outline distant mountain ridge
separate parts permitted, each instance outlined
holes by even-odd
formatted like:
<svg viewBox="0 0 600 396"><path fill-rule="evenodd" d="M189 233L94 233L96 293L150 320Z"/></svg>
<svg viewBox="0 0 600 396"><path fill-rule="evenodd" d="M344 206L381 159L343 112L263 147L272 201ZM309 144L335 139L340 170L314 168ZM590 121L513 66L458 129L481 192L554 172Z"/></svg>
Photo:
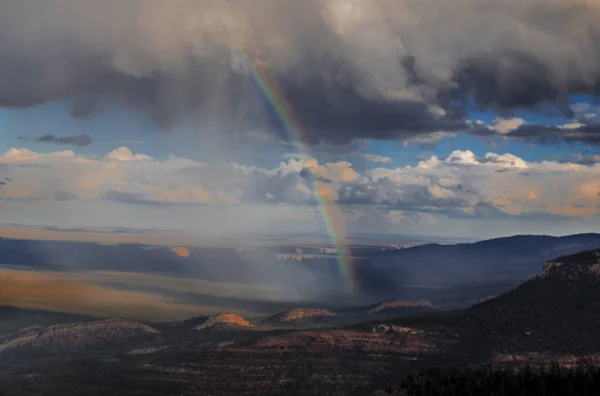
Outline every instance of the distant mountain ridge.
<svg viewBox="0 0 600 396"><path fill-rule="evenodd" d="M499 238L466 244L447 245L429 244L395 250L388 250L375 253L359 262L358 267L359 278L370 294L384 296L388 290L400 288L404 286L417 284L436 285L477 282L484 280L493 280L524 281L540 274L543 263L556 257L576 253L581 251L600 248L600 234L589 233L562 237L523 235Z"/></svg>
<svg viewBox="0 0 600 396"><path fill-rule="evenodd" d="M302 254L316 256L302 261L278 259L279 255L299 251L294 245L245 249L210 247L182 247L174 252L171 247L134 244L121 244L107 245L85 242L18 240L3 238L0 242L0 265L13 265L40 270L78 270L139 272L205 279L210 281L279 284L285 285L298 291L310 290L312 300L329 301L333 298L344 299L346 290L336 256L317 253L330 242L302 248ZM479 289L470 291L467 297L449 302L450 307L462 307L490 295L496 295L525 280L540 274L541 265L552 258L600 247L600 234L580 234L562 237L523 235L453 245L429 244L399 249L358 246L350 247L354 257L355 271L360 290L358 297L367 303L391 299L428 300L441 307L440 300L448 298L442 289L448 287ZM489 281L490 287L479 285ZM442 291L437 297L436 290Z"/></svg>

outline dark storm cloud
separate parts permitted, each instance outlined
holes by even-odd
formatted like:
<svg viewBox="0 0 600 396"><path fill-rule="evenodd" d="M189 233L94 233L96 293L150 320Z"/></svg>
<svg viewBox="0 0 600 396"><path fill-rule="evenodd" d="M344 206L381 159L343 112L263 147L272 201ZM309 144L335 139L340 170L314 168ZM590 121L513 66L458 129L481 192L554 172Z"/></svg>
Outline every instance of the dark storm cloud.
<svg viewBox="0 0 600 396"><path fill-rule="evenodd" d="M540 140L546 140L549 142L554 142L560 139L568 141L590 143L588 144L600 145L600 125L585 125L578 128L544 127L539 127L531 126L527 127L523 126L512 132L508 135L520 138L524 138L529 139L537 137Z"/></svg>
<svg viewBox="0 0 600 396"><path fill-rule="evenodd" d="M469 130L471 134L488 137L495 135L500 135L509 138L542 143L547 144L554 144L562 141L573 142L581 142L596 145L600 145L600 124L573 126L559 126L531 124L524 124L506 133L500 134L484 126L476 126Z"/></svg>
<svg viewBox="0 0 600 396"><path fill-rule="evenodd" d="M37 142L46 143L50 143L64 145L72 145L82 147L89 145L93 142L89 135L85 134L78 135L72 136L57 136L53 134L46 134L34 139ZM26 139L25 137L20 139Z"/></svg>
<svg viewBox="0 0 600 396"><path fill-rule="evenodd" d="M451 2L444 0L355 0L254 0L132 0L125 2L114 0L0 0L0 105L10 107L30 106L52 100L101 94L151 112L156 122L164 129L171 129L182 120L196 119L204 133L239 134L253 129L281 133L280 122L249 69L249 64L278 81L309 143L326 142L343 145L356 138L406 139L441 131L458 132L468 129L464 121L464 102L474 100L474 105L508 114L519 108L539 110L551 105L572 116L564 98L570 93L600 93L600 2L596 0L458 0ZM92 116L95 109L92 102L75 102L70 113L78 119ZM597 142L592 129L567 139ZM513 136L525 139L539 132L524 128ZM556 131L541 131L555 139L564 137Z"/></svg>
<svg viewBox="0 0 600 396"><path fill-rule="evenodd" d="M96 109L96 105L94 101L90 100L76 100L72 102L69 110L69 114L75 119L87 119L91 117L95 113Z"/></svg>
<svg viewBox="0 0 600 396"><path fill-rule="evenodd" d="M492 108L500 112L504 112L517 108L534 108L539 105L552 100L552 104L560 104L560 110L568 116L573 115L566 102L562 96L572 92L576 92L580 88L585 89L574 75L572 81L567 80L565 86L561 87L556 84L549 66L532 54L509 51L509 52L494 54L493 56L485 55L463 60L463 67L459 69L456 79L458 84L456 95L460 98L471 95L475 101L475 105L482 108ZM594 87L587 87L593 91Z"/></svg>

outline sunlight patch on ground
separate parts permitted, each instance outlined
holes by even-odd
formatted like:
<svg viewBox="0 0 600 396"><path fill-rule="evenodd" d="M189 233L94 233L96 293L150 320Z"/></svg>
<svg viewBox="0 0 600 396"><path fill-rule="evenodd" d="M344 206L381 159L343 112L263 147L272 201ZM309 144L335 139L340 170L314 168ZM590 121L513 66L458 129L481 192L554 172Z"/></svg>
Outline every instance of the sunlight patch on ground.
<svg viewBox="0 0 600 396"><path fill-rule="evenodd" d="M170 249L180 257L185 258L189 257L190 254L188 249L183 247L174 247Z"/></svg>
<svg viewBox="0 0 600 396"><path fill-rule="evenodd" d="M40 309L102 317L121 317L141 320L162 321L174 320L203 314L207 312L214 312L216 307L204 307L177 303L176 301L159 295L145 292L112 289L92 284L78 275L62 273L9 270L3 269L0 273L0 305L34 309Z"/></svg>
<svg viewBox="0 0 600 396"><path fill-rule="evenodd" d="M217 282L194 278L183 278L172 276L168 276L128 272L106 271L92 271L90 272L78 273L77 275L83 281L91 283L108 283L123 286L121 287L150 288L159 288L168 291L187 293L193 293L221 297L226 297L267 301L273 301L273 295L285 296L289 288L284 284L263 283L259 284L228 282ZM294 296L289 292L291 302Z"/></svg>

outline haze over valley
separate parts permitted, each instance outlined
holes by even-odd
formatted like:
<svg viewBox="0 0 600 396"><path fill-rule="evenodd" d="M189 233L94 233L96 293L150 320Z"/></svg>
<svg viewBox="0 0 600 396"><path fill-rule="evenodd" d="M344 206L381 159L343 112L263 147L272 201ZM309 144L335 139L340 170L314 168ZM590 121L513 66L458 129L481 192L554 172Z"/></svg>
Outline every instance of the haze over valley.
<svg viewBox="0 0 600 396"><path fill-rule="evenodd" d="M600 234L584 234L566 237L519 236L465 244L423 244L411 247L350 245L353 276L357 290L348 291L335 247L305 244L293 246L184 246L171 247L136 244L105 244L89 242L67 241L0 239L0 281L3 285L0 296L5 304L25 308L45 309L97 316L118 316L136 319L181 319L196 313L230 310L251 314L273 313L278 309L289 309L307 304L323 308L367 305L390 299L427 300L441 309L460 308L505 291L540 273L540 263L557 256L600 247Z"/></svg>

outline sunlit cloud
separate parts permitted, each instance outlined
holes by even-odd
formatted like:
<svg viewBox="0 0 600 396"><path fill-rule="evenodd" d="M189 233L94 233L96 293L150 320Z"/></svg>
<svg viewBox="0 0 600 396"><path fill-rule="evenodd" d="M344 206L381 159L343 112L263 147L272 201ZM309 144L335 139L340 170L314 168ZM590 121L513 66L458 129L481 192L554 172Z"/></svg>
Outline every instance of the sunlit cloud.
<svg viewBox="0 0 600 396"><path fill-rule="evenodd" d="M494 208L497 214L514 215L553 215L579 217L599 214L600 164L583 165L576 162L554 161L529 162L512 154L489 153L479 159L470 151L456 150L445 158L429 157L415 165L398 168L377 167L358 170L348 161L319 163L315 158L290 159L273 168L262 168L232 163L208 164L171 156L162 162L140 153L134 154L128 149L120 148L99 159L64 152L41 154L22 149L10 149L0 160L6 166L13 182L0 186L1 200L53 202L66 201L119 203L131 205L197 205L213 207L215 211L228 211L227 206L257 204L276 207L280 211L286 205L297 207L301 218L306 218L311 206L315 204L314 187L326 201L350 208L372 205L392 210L426 213L459 213L485 217L484 207ZM310 172L317 181L313 184L305 172Z"/></svg>

